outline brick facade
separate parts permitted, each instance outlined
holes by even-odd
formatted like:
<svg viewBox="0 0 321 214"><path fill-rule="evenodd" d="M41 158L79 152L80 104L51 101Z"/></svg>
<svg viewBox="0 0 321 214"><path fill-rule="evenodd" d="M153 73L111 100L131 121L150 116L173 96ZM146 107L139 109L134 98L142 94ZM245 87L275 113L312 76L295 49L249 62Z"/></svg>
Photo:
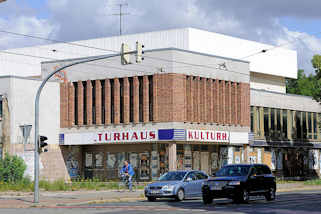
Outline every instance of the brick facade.
<svg viewBox="0 0 321 214"><path fill-rule="evenodd" d="M104 80L104 88L101 86L101 80L77 82L77 100L75 99L74 84L70 83L60 85L61 89L60 94L64 95L61 99L61 127L69 127L74 125L75 117L72 115L76 113L78 118L77 125L106 125L111 124L111 118L113 117L113 123L118 124L122 123L127 124L131 122L135 123L161 122L182 122L213 123L228 125L232 125L250 126L250 85L247 83L239 83L215 79L203 78L181 74L155 74L150 80L148 76L138 77L133 77L131 83L128 77L120 79L117 78L113 79L113 86L110 79ZM76 100L78 112L74 112L75 108L73 105L74 100ZM86 99L84 99L84 82L86 85ZM82 115L86 106L86 117ZM130 113L132 107L132 121L130 121ZM113 116L111 111L111 104L113 104ZM148 88L151 80L152 89ZM102 96L102 89L104 89L104 99ZM93 106L93 95L96 98ZM113 97L111 97L111 90L113 89ZM95 108L95 114L93 114L93 107ZM92 116L95 116L94 124ZM82 121L85 117L87 121ZM93 83L95 84L93 92ZM153 100L149 100L151 96ZM153 109L149 109L151 105Z"/></svg>

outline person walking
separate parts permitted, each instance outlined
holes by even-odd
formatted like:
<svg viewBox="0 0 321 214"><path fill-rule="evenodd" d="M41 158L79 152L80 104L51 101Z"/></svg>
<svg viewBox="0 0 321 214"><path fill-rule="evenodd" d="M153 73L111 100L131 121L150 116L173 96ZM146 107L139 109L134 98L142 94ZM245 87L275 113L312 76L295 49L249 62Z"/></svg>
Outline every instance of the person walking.
<svg viewBox="0 0 321 214"><path fill-rule="evenodd" d="M129 163L126 159L124 162L124 166L122 167L121 172L122 173L126 176L128 176L128 183L129 191L132 191L132 179L135 174L133 167Z"/></svg>

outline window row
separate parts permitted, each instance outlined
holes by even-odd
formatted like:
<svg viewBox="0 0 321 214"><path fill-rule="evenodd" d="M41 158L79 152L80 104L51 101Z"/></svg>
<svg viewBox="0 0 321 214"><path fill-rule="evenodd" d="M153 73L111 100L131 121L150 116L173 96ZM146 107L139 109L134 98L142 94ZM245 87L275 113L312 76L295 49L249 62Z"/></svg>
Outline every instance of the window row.
<svg viewBox="0 0 321 214"><path fill-rule="evenodd" d="M293 139L306 139L313 140L320 139L319 130L319 121L321 115L315 112L294 111L292 110L263 107L251 106L251 130L255 135L256 137L275 138L280 140Z"/></svg>
<svg viewBox="0 0 321 214"><path fill-rule="evenodd" d="M144 122L153 121L153 76L140 76L138 77L132 77L115 79L97 80L92 80L73 82L74 94L73 101L74 121L74 125L85 125L98 124L96 125L115 123Z"/></svg>

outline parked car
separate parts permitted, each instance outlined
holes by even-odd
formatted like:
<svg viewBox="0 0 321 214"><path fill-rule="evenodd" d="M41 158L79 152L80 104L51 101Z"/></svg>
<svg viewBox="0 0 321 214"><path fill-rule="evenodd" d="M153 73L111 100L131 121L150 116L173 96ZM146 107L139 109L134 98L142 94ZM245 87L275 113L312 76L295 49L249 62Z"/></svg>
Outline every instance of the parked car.
<svg viewBox="0 0 321 214"><path fill-rule="evenodd" d="M188 170L183 171L170 171L162 175L157 182L153 182L145 187L145 197L147 197L148 201L154 201L158 198L174 198L179 201L187 198L202 197L202 183L208 179L208 175L202 171Z"/></svg>
<svg viewBox="0 0 321 214"><path fill-rule="evenodd" d="M223 167L213 175L213 176L203 183L202 190L202 197L204 204L208 204L212 203L214 198L229 198L236 202L245 202L245 203L249 201L249 196L254 196L261 195L265 196L266 200L275 200L276 194L276 181L274 176L273 176L269 167L263 164L233 164L231 165L227 165Z"/></svg>

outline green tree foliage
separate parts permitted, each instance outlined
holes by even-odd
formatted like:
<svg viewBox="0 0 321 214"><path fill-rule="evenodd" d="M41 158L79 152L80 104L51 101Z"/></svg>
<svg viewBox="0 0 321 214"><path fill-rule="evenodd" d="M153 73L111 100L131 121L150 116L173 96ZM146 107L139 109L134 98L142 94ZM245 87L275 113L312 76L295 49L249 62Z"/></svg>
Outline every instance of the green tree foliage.
<svg viewBox="0 0 321 214"><path fill-rule="evenodd" d="M311 60L313 67L315 70L315 77L316 81L315 88L313 95L313 97L317 102L321 103L321 55L314 55L312 60Z"/></svg>
<svg viewBox="0 0 321 214"><path fill-rule="evenodd" d="M0 160L0 181L7 182L18 182L22 180L23 178L23 176L27 166L26 165L23 159L15 155L13 156L6 154L4 158L5 159Z"/></svg>
<svg viewBox="0 0 321 214"><path fill-rule="evenodd" d="M314 96L316 88L317 88L318 82L315 75L311 74L307 76L304 72L304 70L298 70L298 78L296 79L287 79L286 82L286 89L287 93L294 94L309 96Z"/></svg>

